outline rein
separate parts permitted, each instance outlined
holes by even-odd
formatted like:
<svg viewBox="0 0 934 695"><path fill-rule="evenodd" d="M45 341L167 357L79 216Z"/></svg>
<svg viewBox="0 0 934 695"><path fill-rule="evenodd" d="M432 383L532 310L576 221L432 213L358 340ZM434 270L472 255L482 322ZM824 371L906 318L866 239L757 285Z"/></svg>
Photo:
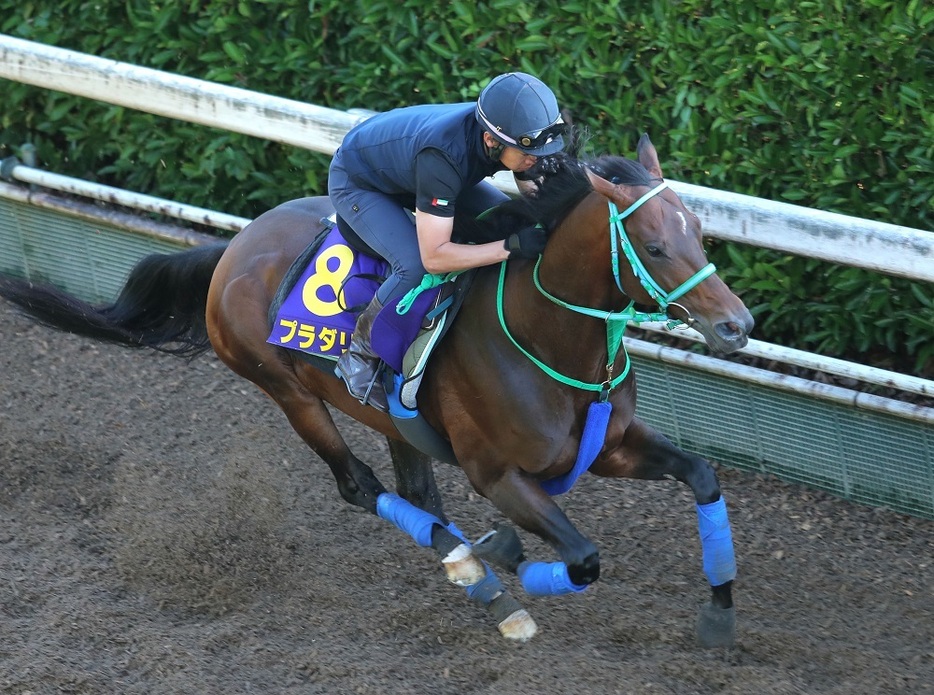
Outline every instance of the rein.
<svg viewBox="0 0 934 695"><path fill-rule="evenodd" d="M660 312L648 313L637 311L633 299L623 311L613 312L576 305L564 301L549 293L540 283L539 272L542 256L538 258L533 271L533 280L538 291L545 297L557 305L576 313L600 319L606 323L607 355L607 378L603 382L595 383L582 382L557 372L530 353L517 342L507 327L503 311L503 299L506 270L506 261L501 264L496 300L497 312L501 327L508 338L526 357L553 379L568 386L589 391L600 391L600 401L607 401L610 391L621 383L630 371L631 361L623 343L623 337L627 324L631 321L637 324L642 322L668 320L668 327L673 328L686 322L676 319L670 319L666 313L669 306L716 271L715 265L709 263L694 274L671 292L665 292L651 276L637 255L623 225L623 221L647 201L669 186L666 181L642 196L621 213L612 201L608 201L609 213L612 270L617 287L626 296L622 287L619 268L619 249L621 248L640 284L658 305ZM621 348L627 359L621 375L613 376L613 366Z"/></svg>
<svg viewBox="0 0 934 695"><path fill-rule="evenodd" d="M616 387L628 375L630 368L630 359L624 348L626 363L622 373L616 377L612 378L613 364L622 344L622 338L629 314L609 312L567 304L546 292L538 282L538 270L541 260L541 256L535 265L535 285L547 298L575 312L603 319L607 325L608 362L607 367L608 377L606 381L597 383L584 382L564 375L554 370L530 353L516 341L506 325L503 309L503 299L506 270L506 261L501 264L497 293L497 315L504 333L519 351L543 371L556 381L583 390L601 392L601 400L606 400L611 389Z"/></svg>

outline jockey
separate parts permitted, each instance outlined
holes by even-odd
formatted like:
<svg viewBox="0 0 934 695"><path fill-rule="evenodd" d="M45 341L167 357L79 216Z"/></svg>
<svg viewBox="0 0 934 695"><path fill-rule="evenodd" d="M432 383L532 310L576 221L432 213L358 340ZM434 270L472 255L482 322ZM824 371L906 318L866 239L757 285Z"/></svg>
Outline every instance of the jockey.
<svg viewBox="0 0 934 695"><path fill-rule="evenodd" d="M353 396L363 403L369 388L369 404L386 411L386 394L374 379L379 360L370 346L370 332L375 318L384 305L396 301L419 284L425 274L444 274L497 263L510 258L536 258L545 246L545 233L532 226L495 241L452 240L455 213L474 217L508 198L485 179L498 171L526 172L542 157L562 150L564 125L554 93L536 77L516 71L495 77L481 93L477 102L399 108L373 116L351 129L334 155L329 170L328 191L343 232L348 228L391 266L391 273L359 318L350 345L337 362L336 372Z"/></svg>

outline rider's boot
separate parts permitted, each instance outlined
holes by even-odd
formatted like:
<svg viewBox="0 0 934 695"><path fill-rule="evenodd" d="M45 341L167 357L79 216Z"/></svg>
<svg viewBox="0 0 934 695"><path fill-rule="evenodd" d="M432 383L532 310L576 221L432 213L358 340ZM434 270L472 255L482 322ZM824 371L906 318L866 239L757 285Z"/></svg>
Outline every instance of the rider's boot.
<svg viewBox="0 0 934 695"><path fill-rule="evenodd" d="M374 352L371 345L371 331L374 320L383 306L376 296L359 316L349 347L339 358L335 371L338 377L344 380L351 395L365 405L369 405L383 412L388 412L388 406L384 389L378 374L380 359Z"/></svg>

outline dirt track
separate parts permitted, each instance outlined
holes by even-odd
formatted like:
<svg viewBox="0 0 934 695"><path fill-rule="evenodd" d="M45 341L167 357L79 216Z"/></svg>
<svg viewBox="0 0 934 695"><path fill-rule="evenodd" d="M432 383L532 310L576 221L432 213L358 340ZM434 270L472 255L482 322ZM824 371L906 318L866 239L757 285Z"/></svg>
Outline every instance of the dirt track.
<svg viewBox="0 0 934 695"><path fill-rule="evenodd" d="M704 652L693 644L695 607L706 598L691 498L679 485L583 479L562 503L569 515L601 547L602 580L582 595L547 599L524 597L510 577L507 581L539 623L540 634L527 645L506 644L484 612L446 581L435 556L377 518L356 511L340 499L323 463L306 450L272 403L210 356L187 364L181 359L102 346L35 326L0 304L0 693L218 693L421 693L461 695L480 693L753 693L934 693L934 523L863 507L759 476L722 469L740 567L737 585L738 647ZM474 538L489 528L499 514L476 496L456 469L437 467L449 515ZM356 453L369 462L388 486L393 480L382 438L347 422L344 430ZM525 538L530 554L550 561L546 547Z"/></svg>

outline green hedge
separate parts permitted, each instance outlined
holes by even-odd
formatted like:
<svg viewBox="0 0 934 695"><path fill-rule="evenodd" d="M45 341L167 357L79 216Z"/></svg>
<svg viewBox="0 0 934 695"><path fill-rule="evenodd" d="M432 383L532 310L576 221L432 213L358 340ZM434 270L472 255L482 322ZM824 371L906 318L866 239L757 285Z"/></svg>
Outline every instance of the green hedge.
<svg viewBox="0 0 934 695"><path fill-rule="evenodd" d="M631 155L639 134L649 131L673 179L927 230L934 229L934 117L929 100L934 63L934 9L920 0L813 1L701 0L621 2L602 0L453 0L445 4L424 0L224 1L175 3L0 0L0 31L19 37L170 72L341 109L359 107L381 110L416 103L472 100L491 76L515 68L535 73L554 88L562 102L593 135L592 150ZM13 155L24 141L35 144L42 164L56 171L245 216L252 216L288 198L325 192L327 156L12 83L2 83L0 156ZM864 361L867 354L899 369L934 375L934 293L930 286L754 249L713 244L712 258L758 316L758 338Z"/></svg>

